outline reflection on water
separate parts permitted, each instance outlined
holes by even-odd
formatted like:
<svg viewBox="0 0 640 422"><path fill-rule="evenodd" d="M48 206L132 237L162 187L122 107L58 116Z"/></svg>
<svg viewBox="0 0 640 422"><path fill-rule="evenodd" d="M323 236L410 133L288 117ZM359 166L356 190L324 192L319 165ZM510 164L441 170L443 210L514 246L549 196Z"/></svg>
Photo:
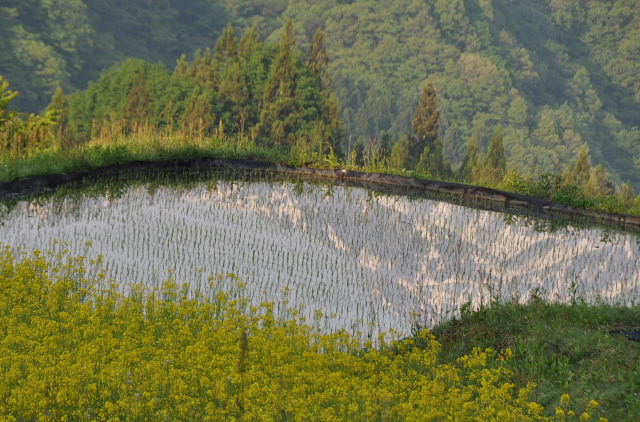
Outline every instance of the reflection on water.
<svg viewBox="0 0 640 422"><path fill-rule="evenodd" d="M247 283L246 295L256 302L284 300L286 287L290 307L304 306L302 313L312 321L315 309L327 316L315 324L326 329L344 328L373 334L393 329L406 335L415 321L429 326L451 317L468 300L475 306L495 298L527 300L532 289L546 299L566 301L573 295L590 300L629 304L639 303L640 253L636 235L604 232L600 229L560 229L553 232L542 232L526 222L497 213L423 199L375 195L363 188L319 187L298 183L236 182L222 181L178 189L165 186L129 187L117 199L104 196L20 203L0 219L0 241L15 246L45 249L52 246L54 239L69 242L72 253L92 257L103 253L108 276L122 283L157 283L167 278L169 270L179 282L207 283L207 274L236 273Z"/></svg>

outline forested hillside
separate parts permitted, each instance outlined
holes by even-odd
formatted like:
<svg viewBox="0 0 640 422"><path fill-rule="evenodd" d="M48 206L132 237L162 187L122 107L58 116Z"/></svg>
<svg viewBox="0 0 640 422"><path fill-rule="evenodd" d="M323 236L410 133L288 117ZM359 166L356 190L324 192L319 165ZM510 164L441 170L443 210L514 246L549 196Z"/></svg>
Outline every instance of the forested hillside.
<svg viewBox="0 0 640 422"><path fill-rule="evenodd" d="M47 105L56 86L60 86L67 91L86 87L87 83L98 78L104 69L130 57L140 58L153 62L163 62L173 68L176 60L181 54L212 44L226 24L225 9L215 1L201 0L1 0L0 5L0 73L22 94L15 100L18 108L28 111L38 111Z"/></svg>
<svg viewBox="0 0 640 422"><path fill-rule="evenodd" d="M437 91L440 116L439 128L445 156L455 167L461 164L471 139L484 153L497 127L502 127L508 167L534 174L563 171L588 146L592 163L604 165L619 180L628 181L640 189L640 3L636 0L287 0L194 0L184 1L60 0L56 2L12 0L3 4L0 19L0 72L22 93L20 107L36 110L46 105L57 83L61 83L66 92L83 87L109 65L131 56L167 64L172 72L180 53L189 54L212 43L226 23L232 23L242 33L255 25L261 35L277 42L286 17L294 19L299 44L309 47L316 29L324 29L329 62L328 72L339 101L346 128L343 149L360 147L385 148L409 132L422 88L430 81Z"/></svg>

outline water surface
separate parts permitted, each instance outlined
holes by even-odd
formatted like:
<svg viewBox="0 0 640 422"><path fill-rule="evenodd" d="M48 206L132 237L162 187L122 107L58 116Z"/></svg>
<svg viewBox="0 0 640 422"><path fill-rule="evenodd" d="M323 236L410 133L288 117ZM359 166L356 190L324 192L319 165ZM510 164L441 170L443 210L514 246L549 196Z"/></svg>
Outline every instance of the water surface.
<svg viewBox="0 0 640 422"><path fill-rule="evenodd" d="M568 301L573 298L629 305L639 303L640 255L638 236L596 228L582 229L567 227L551 231L540 231L548 222L523 219L502 213L469 208L445 202L394 195L380 195L363 188L339 186L318 186L300 182L237 181L220 180L193 184L187 187L143 185L125 187L116 198L109 194L87 195L20 202L0 218L0 242L29 249L63 248L53 240L67 242L73 254L94 258L102 253L108 275L126 287L134 282L155 286L172 275L178 281L205 286L211 275L235 273L247 284L244 293L255 302L288 300L287 307L302 308L302 315L324 330L344 329L374 336L381 330L408 334L414 322L429 326L452 317L469 300L474 308L495 299L528 301L532 293L553 301Z"/></svg>

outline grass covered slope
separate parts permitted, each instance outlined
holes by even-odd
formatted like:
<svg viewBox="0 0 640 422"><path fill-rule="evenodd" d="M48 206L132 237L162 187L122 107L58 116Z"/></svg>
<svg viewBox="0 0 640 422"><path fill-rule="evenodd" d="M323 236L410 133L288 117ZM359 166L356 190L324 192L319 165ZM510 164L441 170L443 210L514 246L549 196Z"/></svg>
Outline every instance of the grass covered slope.
<svg viewBox="0 0 640 422"><path fill-rule="evenodd" d="M640 371L640 343L634 342L619 334L609 333L614 330L636 330L640 328L640 307L626 308L601 304L593 306L578 302L573 304L550 304L535 300L527 305L512 303L496 304L475 312L463 312L461 319L453 320L434 329L433 333L442 345L442 358L444 362L452 362L477 347L513 350L513 357L504 364L513 372L515 382L520 386L532 381L538 385L534 395L535 399L549 409L558 404L558 397L568 391L579 407L594 398L602 404L600 414L613 421L634 421L640 419L640 383L637 378Z"/></svg>
<svg viewBox="0 0 640 422"><path fill-rule="evenodd" d="M543 416L543 407L531 400L533 385L514 386L512 372L507 368L510 352L476 349L448 363L442 363L443 348L427 330L416 337L377 348L359 342L345 333L319 334L299 320L277 318L270 303L257 308L248 308L243 300L212 285L209 291L192 292L170 281L157 291L133 290L127 297L118 294L115 286L108 287L95 261L86 269L82 259L36 253L17 255L7 247L0 254L0 421L202 420L368 420L462 420L466 421L595 420L598 403L590 402L579 416L572 412L566 395L552 419Z"/></svg>

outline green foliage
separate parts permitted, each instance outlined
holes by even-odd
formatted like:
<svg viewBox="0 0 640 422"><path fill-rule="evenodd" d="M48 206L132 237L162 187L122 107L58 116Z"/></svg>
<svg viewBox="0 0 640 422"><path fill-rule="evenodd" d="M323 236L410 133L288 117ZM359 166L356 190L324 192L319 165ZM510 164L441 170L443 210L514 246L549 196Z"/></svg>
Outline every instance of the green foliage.
<svg viewBox="0 0 640 422"><path fill-rule="evenodd" d="M98 1L76 0L37 0L21 1L11 0L0 6L0 74L4 75L23 92L16 105L21 109L34 112L43 109L58 85L69 91L85 87L88 81L95 80L104 69L130 57L134 57L173 66L181 53L205 47L218 35L225 22L224 8L218 1L200 0L158 0L153 2L153 6L146 0L104 0Z"/></svg>
<svg viewBox="0 0 640 422"><path fill-rule="evenodd" d="M12 101L18 94L18 93L9 89L9 83L0 75L0 131L6 122L12 119L14 113L8 110L9 106Z"/></svg>
<svg viewBox="0 0 640 422"><path fill-rule="evenodd" d="M459 179L466 182L470 182L476 178L476 173L480 165L480 162L478 146L478 138L474 136L469 139L467 146L467 151L461 166L458 171L458 175Z"/></svg>
<svg viewBox="0 0 640 422"><path fill-rule="evenodd" d="M601 403L601 415L613 421L631 421L640 418L639 386L635 379L640 361L640 350L636 344L619 335L608 333L612 330L638 329L639 308L616 307L605 305L589 306L578 297L574 298L572 305L550 304L532 296L531 303L523 305L514 302L498 303L473 311L467 310L462 317L435 328L434 333L443 346L445 362L450 362L475 347L512 348L513 356L507 365L515 372L519 382L533 382L539 385L538 400L547 407L558 403L557 399L561 394L569 392L578 406L585 405L592 397Z"/></svg>
<svg viewBox="0 0 640 422"><path fill-rule="evenodd" d="M93 138L124 139L139 132L176 132L195 140L207 137L233 142L233 146L279 148L300 163L323 162L327 156L340 157L349 134L347 164L376 169L417 168L425 176L447 177L451 161L460 180L509 189L574 205L630 212L640 207L632 192L640 186L640 83L636 71L640 57L634 43L640 24L638 10L626 2L537 0L512 4L502 0L486 1L402 0L398 1L276 0L160 0L155 7L148 7L146 0L103 0L13 1L0 7L0 70L24 93L16 98L3 82L0 109L4 151L41 151ZM197 51L192 60L181 55L173 73L164 66L133 58L107 70L84 91L75 91L109 65L131 55L171 65L180 53L209 45L215 34L223 34L214 47ZM49 101L49 106L41 116L16 113L12 107L42 108ZM496 127L504 128L499 139L490 139ZM412 128L417 135L403 141Z"/></svg>
<svg viewBox="0 0 640 422"><path fill-rule="evenodd" d="M0 155L7 160L14 160L22 156L29 155L42 150L59 148L59 141L54 130L59 124L61 111L53 108L48 109L40 115L20 113L8 110L12 101L18 96L17 92L9 90L9 84L0 75Z"/></svg>
<svg viewBox="0 0 640 422"><path fill-rule="evenodd" d="M451 176L451 172L449 164L444 160L442 143L440 140L436 140L431 146L426 146L421 154L415 169L419 173L441 179Z"/></svg>
<svg viewBox="0 0 640 422"><path fill-rule="evenodd" d="M489 145L487 153L484 159L484 165L481 171L482 175L478 177L482 179L486 179L495 183L502 180L506 171L506 157L503 142L503 133L502 128L498 127L495 131L494 135Z"/></svg>
<svg viewBox="0 0 640 422"><path fill-rule="evenodd" d="M503 173L506 169L506 159L505 152L503 144L503 134L502 129L498 127L489 145L488 151L485 160L485 165L492 168L497 170Z"/></svg>
<svg viewBox="0 0 640 422"><path fill-rule="evenodd" d="M442 152L436 147L436 143L439 133L438 121L440 116L437 107L437 97L436 92L432 84L427 84L424 88L413 121L413 132L414 136L413 141L410 147L410 157L419 157L417 168L422 162L422 167L426 168L425 166L426 162L432 162L436 160L442 161L441 157L434 157ZM422 155L425 155L424 160Z"/></svg>
<svg viewBox="0 0 640 422"><path fill-rule="evenodd" d="M57 85L71 92L96 79L102 70L131 56L172 66L180 55L208 46L229 22L239 29L236 38L253 31L253 37L277 40L284 17L292 18L302 30L295 33L296 41L308 51L309 69L316 84L318 74L326 89L329 78L337 96L323 112L342 116L353 144L381 137L386 132L394 140L409 132L420 94L418 88L430 82L439 93L439 137L443 142L443 157L458 167L464 159L467 140L476 135L479 149L485 151L496 126L503 126L508 169L516 168L528 174L558 173L587 146L593 165L603 165L617 182L625 181L636 188L640 187L640 58L637 39L640 33L640 10L627 0L533 0L528 2L416 0L349 1L335 0L160 0L148 8L148 0L56 0L11 1L0 8L0 70L22 93L15 106L32 112L44 108ZM239 61L252 62L249 73L227 70L226 75L184 67L186 58L178 62L177 74L185 75L185 69L197 73L199 86L212 75L224 80L225 89L239 93L231 103L218 108L211 88L192 97L204 96L193 104L191 127L196 133L209 124L202 113L214 113L213 125L223 119L231 129L256 125L261 115L248 115L251 103L262 101L269 71L258 61L261 56L247 41L244 57L242 41L237 41ZM282 97L265 117L274 121L261 128L262 134L286 132L291 125L277 116L288 104ZM166 110L162 124L170 125L182 116L186 103L182 100L177 108ZM333 142L341 143L343 128L334 117L328 126ZM178 97L192 94L184 81L172 81L171 88ZM217 50L195 61L202 65L216 58ZM410 155L415 165L425 145L420 146ZM312 111L297 104L300 114Z"/></svg>
<svg viewBox="0 0 640 422"><path fill-rule="evenodd" d="M406 168L408 163L409 155L410 142L408 137L404 136L393 145L389 159L389 168L397 170L401 170Z"/></svg>
<svg viewBox="0 0 640 422"><path fill-rule="evenodd" d="M293 22L289 21L285 27L279 44L263 43L254 28L248 31L238 40L232 27L227 27L213 49L197 52L192 63L182 56L174 73L170 74L162 64L152 64L139 60L131 59L109 70L86 90L77 92L68 97L68 131L81 141L115 132L126 135L145 125L161 130L178 131L195 136L240 136L250 143L289 150L293 148L298 155L319 158L336 150L343 132L336 100L326 79L326 53L322 45L322 35L317 36L314 48L306 56L296 44Z"/></svg>
<svg viewBox="0 0 640 422"><path fill-rule="evenodd" d="M614 178L640 188L640 93L640 56L636 47L640 24L640 12L626 1L589 0L585 1L535 0L530 2L417 0L381 1L294 0L287 2L273 1L246 1L229 16L234 21L258 22L265 33L270 33L283 16L293 17L300 27L308 28L306 38L310 46L315 28L323 29L330 61L328 69L341 104L347 133L363 143L386 132L395 140L409 132L420 94L417 88L431 82L438 93L440 119L439 125L444 157L458 167L464 159L466 141L476 135L479 149L485 150L497 126L503 127L508 170L516 168L528 174L558 173L588 145L593 163L603 165ZM415 164L423 150L423 146L412 155Z"/></svg>

